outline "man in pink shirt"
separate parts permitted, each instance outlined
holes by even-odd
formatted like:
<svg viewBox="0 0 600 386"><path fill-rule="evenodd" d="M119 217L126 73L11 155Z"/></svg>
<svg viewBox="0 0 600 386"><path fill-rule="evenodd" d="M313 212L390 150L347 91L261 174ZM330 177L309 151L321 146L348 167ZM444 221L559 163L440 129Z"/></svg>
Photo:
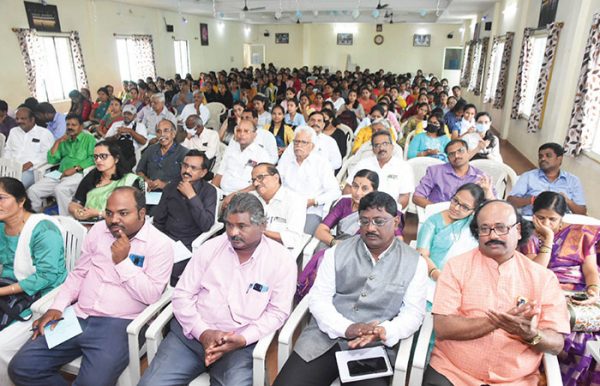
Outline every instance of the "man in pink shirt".
<svg viewBox="0 0 600 386"><path fill-rule="evenodd" d="M62 286L51 307L42 317L33 323L34 332L32 340L27 342L14 357L9 365L9 375L16 385L30 386L69 385L59 372L61 366L83 355L80 371L74 384L100 386L114 385L129 362L127 333L126 328L131 321L149 305L159 300L169 280L173 263L172 240L145 221L145 194L133 187L118 187L108 198L104 222L99 222L91 228L84 241L80 258ZM83 332L49 350L44 335L44 327L60 321L66 308L72 305Z"/></svg>
<svg viewBox="0 0 600 386"><path fill-rule="evenodd" d="M288 317L296 284L297 269L296 264L288 249L281 244L263 235L266 220L262 204L255 196L247 193L237 193L231 200L224 214L226 233L204 243L194 254L182 275L175 289L172 302L174 315L170 325L171 330L160 346L156 357L140 381L139 386L186 385L203 372L210 371L211 383L219 385L252 386L252 352L258 340L281 327Z"/></svg>
<svg viewBox="0 0 600 386"><path fill-rule="evenodd" d="M530 260L516 250L519 240L526 240L532 229L523 223L514 206L500 199L487 202L476 211L471 227L472 234L479 240L479 248L453 258L447 262L438 280L432 309L436 339L429 366L425 374L424 386L474 385L493 384L533 386L538 384L539 367L543 353L557 354L563 349L564 335L569 333L569 317L564 296L554 273Z"/></svg>

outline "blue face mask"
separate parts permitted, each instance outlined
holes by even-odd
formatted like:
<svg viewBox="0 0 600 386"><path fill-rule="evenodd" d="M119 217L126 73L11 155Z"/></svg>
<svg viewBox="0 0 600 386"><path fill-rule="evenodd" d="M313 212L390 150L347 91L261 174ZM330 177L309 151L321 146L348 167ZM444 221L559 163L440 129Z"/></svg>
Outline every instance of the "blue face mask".
<svg viewBox="0 0 600 386"><path fill-rule="evenodd" d="M476 123L475 127L477 132L482 133L488 132L486 131L489 130L490 126L489 124L477 123Z"/></svg>

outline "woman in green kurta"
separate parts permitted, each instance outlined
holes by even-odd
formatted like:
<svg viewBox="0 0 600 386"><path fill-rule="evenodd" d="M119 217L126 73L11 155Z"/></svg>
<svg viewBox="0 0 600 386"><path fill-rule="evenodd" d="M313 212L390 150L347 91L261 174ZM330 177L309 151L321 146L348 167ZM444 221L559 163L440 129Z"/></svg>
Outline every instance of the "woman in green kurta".
<svg viewBox="0 0 600 386"><path fill-rule="evenodd" d="M41 214L34 214L23 184L14 178L6 177L0 177L0 251L1 277L15 280L14 284L0 287L0 298L7 296L24 292L31 296L38 294L43 295L60 285L65 279L67 275L65 262L63 237L60 230L51 217ZM0 385L10 384L7 374L7 365L14 354L30 336L30 331L32 320L21 322L14 322L0 332ZM26 310L20 315L25 318L30 316L30 310Z"/></svg>
<svg viewBox="0 0 600 386"><path fill-rule="evenodd" d="M119 145L116 140L99 141L95 146L94 153L94 161L97 167L92 170L83 178L78 187L72 201L69 205L69 213L79 221L102 218L108 197L115 188L122 186L134 186L143 191L143 180L138 176L131 173L126 162L121 162L122 157Z"/></svg>

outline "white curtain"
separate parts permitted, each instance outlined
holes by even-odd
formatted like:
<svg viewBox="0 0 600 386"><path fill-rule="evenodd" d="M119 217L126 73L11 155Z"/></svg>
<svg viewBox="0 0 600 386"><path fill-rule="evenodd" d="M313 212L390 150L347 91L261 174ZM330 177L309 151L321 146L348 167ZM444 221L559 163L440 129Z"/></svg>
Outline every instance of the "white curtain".
<svg viewBox="0 0 600 386"><path fill-rule="evenodd" d="M139 71L140 77L144 78L149 77L156 78L155 59L153 47L153 40L151 35L133 35L131 38L135 44L136 49L137 67Z"/></svg>

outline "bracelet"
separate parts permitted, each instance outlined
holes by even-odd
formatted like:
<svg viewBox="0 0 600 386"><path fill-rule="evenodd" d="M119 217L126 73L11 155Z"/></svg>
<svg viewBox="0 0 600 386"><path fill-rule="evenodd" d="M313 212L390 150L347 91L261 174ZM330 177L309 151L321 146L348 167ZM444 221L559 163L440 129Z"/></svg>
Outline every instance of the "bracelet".
<svg viewBox="0 0 600 386"><path fill-rule="evenodd" d="M550 253L552 250L552 248L547 246L541 246L539 249L539 253Z"/></svg>
<svg viewBox="0 0 600 386"><path fill-rule="evenodd" d="M428 276L430 278L432 278L432 273L437 270L439 270L435 267L433 268L429 271Z"/></svg>

